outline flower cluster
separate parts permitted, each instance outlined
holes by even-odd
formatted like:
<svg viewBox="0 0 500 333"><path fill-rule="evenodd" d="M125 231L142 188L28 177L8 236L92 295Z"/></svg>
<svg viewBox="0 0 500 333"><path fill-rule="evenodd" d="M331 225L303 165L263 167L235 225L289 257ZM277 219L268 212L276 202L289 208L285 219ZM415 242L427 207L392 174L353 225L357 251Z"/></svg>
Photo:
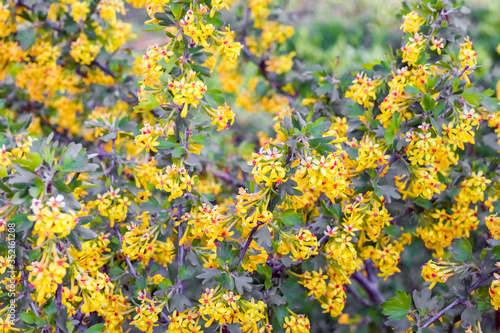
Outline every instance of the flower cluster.
<svg viewBox="0 0 500 333"><path fill-rule="evenodd" d="M180 197L183 195L184 191L189 192L192 190L196 176L191 177L186 168L182 164L178 165L173 164L172 166L168 166L164 169L155 174L152 180L152 184L158 189L163 190L170 193L168 200L172 200Z"/></svg>
<svg viewBox="0 0 500 333"><path fill-rule="evenodd" d="M52 242L48 252L44 252L40 261L35 261L26 269L30 272L28 278L31 287L35 288L36 292L36 300L39 304L43 304L47 298L54 296L59 284L61 284L67 272L68 264L65 257L60 258L54 244Z"/></svg>
<svg viewBox="0 0 500 333"><path fill-rule="evenodd" d="M37 199L33 199L30 207L33 215L28 216L28 220L35 222L34 231L38 236L37 245L41 245L46 239L52 239L56 237L64 237L70 234L71 230L75 227L78 222L78 217L75 212L70 211L67 213L61 210L66 206L62 195L49 198L50 199L46 202Z"/></svg>
<svg viewBox="0 0 500 333"><path fill-rule="evenodd" d="M196 80L194 71L192 71L180 80L170 81L169 82L168 86L174 96L173 102L177 105L182 106L181 117L186 117L189 106L197 107L206 90L205 84L201 80Z"/></svg>
<svg viewBox="0 0 500 333"><path fill-rule="evenodd" d="M111 227L114 227L115 222L120 222L124 221L127 217L128 207L131 203L128 197L124 193L120 194L120 188L115 188L111 187L108 191L101 195L98 195L98 199L94 201L94 205L97 212L101 215L110 219Z"/></svg>

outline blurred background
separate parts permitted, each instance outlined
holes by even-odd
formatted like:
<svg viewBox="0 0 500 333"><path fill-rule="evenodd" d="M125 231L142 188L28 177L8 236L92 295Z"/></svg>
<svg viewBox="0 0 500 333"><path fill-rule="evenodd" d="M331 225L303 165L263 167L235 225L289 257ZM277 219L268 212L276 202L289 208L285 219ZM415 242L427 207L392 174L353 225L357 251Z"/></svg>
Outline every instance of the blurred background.
<svg viewBox="0 0 500 333"><path fill-rule="evenodd" d="M290 0L287 6L287 16L279 18L285 24L294 26L295 34L289 42L288 49L297 53L297 57L310 65L317 63L329 69L334 69L340 75L361 69L361 65L383 57L386 50L385 44L389 43L394 49L401 47L401 33L399 29L401 22L401 11L403 1L399 0ZM462 0L464 13L470 20L468 33L474 41L478 54L478 62L484 67L476 72L481 78L490 79L499 76L498 62L500 58L497 49L500 42L500 1L496 0ZM129 8L126 21L134 25L132 31L138 32L136 38L130 40L129 47L142 54L150 44L165 42L165 38L158 32L140 32L147 15L143 9ZM493 74L492 69L495 62L497 67Z"/></svg>

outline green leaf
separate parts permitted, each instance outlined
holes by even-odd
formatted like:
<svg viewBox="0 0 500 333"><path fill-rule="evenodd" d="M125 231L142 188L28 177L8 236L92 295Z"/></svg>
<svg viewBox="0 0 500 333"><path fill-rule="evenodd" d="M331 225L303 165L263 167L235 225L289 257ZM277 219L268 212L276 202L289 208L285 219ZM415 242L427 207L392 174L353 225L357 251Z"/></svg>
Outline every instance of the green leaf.
<svg viewBox="0 0 500 333"><path fill-rule="evenodd" d="M465 261L469 260L472 256L472 247L470 243L467 239L468 238L463 238L458 240L457 241L456 239L452 245L452 254L454 259L458 261Z"/></svg>
<svg viewBox="0 0 500 333"><path fill-rule="evenodd" d="M260 228L254 235L254 239L255 239L258 245L262 247L263 245L272 246L272 238L270 232L268 228Z"/></svg>
<svg viewBox="0 0 500 333"><path fill-rule="evenodd" d="M227 324L225 325L229 333L241 333L243 332L240 327L241 327L241 323L233 323L231 324Z"/></svg>
<svg viewBox="0 0 500 333"><path fill-rule="evenodd" d="M16 214L11 218L9 222L12 223L16 224L16 230L17 232L21 231L25 231L29 229L33 224L34 223L27 218L28 214Z"/></svg>
<svg viewBox="0 0 500 333"><path fill-rule="evenodd" d="M423 198L422 197L418 197L415 201L415 205L416 203L417 205L427 209L432 209L433 207L433 205L431 201Z"/></svg>
<svg viewBox="0 0 500 333"><path fill-rule="evenodd" d="M3 178L8 176L8 174L6 168L0 165L0 178Z"/></svg>
<svg viewBox="0 0 500 333"><path fill-rule="evenodd" d="M56 325L59 328L64 332L67 332L67 327L66 325L68 317L68 314L66 306L62 305L61 307L56 313L54 317Z"/></svg>
<svg viewBox="0 0 500 333"><path fill-rule="evenodd" d="M432 113L434 116L435 117L439 116L442 112L443 114L445 103L446 105L445 101L441 100L437 103L437 105L432 108Z"/></svg>
<svg viewBox="0 0 500 333"><path fill-rule="evenodd" d="M161 13L155 13L154 18L162 22L158 23L164 27L174 24L175 26L175 22L172 20L172 16L169 12L168 14L163 12Z"/></svg>
<svg viewBox="0 0 500 333"><path fill-rule="evenodd" d="M403 290L398 290L396 296L397 297L392 298L388 301L382 303L381 305L382 309L382 313L387 316L391 320L399 320L405 318L409 313L411 309L411 296L406 294Z"/></svg>
<svg viewBox="0 0 500 333"><path fill-rule="evenodd" d="M382 195L381 191L377 183L373 183L373 187L374 193L377 197L378 198L380 198Z"/></svg>
<svg viewBox="0 0 500 333"><path fill-rule="evenodd" d="M188 280L194 277L195 275L195 268L191 266L184 265L180 267L179 272L179 279L182 280Z"/></svg>
<svg viewBox="0 0 500 333"><path fill-rule="evenodd" d="M461 319L462 325L464 325L476 327L476 323L480 321L481 321L482 317L481 314L475 306L474 306L466 308L461 315Z"/></svg>
<svg viewBox="0 0 500 333"><path fill-rule="evenodd" d="M24 323L29 324L34 324L35 322L36 317L32 310L27 311L29 312L21 312L19 315L20 318Z"/></svg>
<svg viewBox="0 0 500 333"><path fill-rule="evenodd" d="M289 314L287 310L280 306L275 308L275 314L279 323L280 327L283 327L285 316L286 318Z"/></svg>
<svg viewBox="0 0 500 333"><path fill-rule="evenodd" d="M270 267L266 264L262 264L264 265L258 265L257 267L257 271L261 274L265 276L265 287L266 289L270 289L272 286L271 278L272 276L272 271Z"/></svg>
<svg viewBox="0 0 500 333"><path fill-rule="evenodd" d="M147 94L147 101L140 101L138 105L133 108L134 112L139 113L144 112L148 112L153 109L157 107L160 103L158 102L153 94Z"/></svg>
<svg viewBox="0 0 500 333"><path fill-rule="evenodd" d="M174 147L175 145L176 144L172 142L167 140L161 140L157 141L159 143L159 145L155 147L158 149L170 149Z"/></svg>
<svg viewBox="0 0 500 333"><path fill-rule="evenodd" d="M195 64L191 64L190 67L195 71L203 75L204 76L210 77L211 75L210 68L206 66L203 66Z"/></svg>
<svg viewBox="0 0 500 333"><path fill-rule="evenodd" d="M49 315L50 315L56 312L57 310L56 306L56 302L55 298L53 298L49 305L45 307L44 308L46 314Z"/></svg>
<svg viewBox="0 0 500 333"><path fill-rule="evenodd" d="M220 12L216 12L213 17L211 17L208 15L204 17L207 23L214 25L214 27L219 28L223 26L224 24L224 23L221 17L221 13Z"/></svg>
<svg viewBox="0 0 500 333"><path fill-rule="evenodd" d="M109 271L109 275L112 279L121 275L124 271L121 267L117 266L113 266Z"/></svg>
<svg viewBox="0 0 500 333"><path fill-rule="evenodd" d="M85 331L85 333L98 333L103 332L106 328L107 327L103 324L97 324L90 327L90 328Z"/></svg>
<svg viewBox="0 0 500 333"><path fill-rule="evenodd" d="M435 102L433 98L429 95L431 94L425 94L422 99L421 104L425 112L426 111L430 111L435 106Z"/></svg>
<svg viewBox="0 0 500 333"><path fill-rule="evenodd" d="M411 95L416 95L421 93L421 92L417 87L412 85L409 85L404 87L404 92Z"/></svg>
<svg viewBox="0 0 500 333"><path fill-rule="evenodd" d="M412 327L412 324L408 318L404 318L400 320L389 320L384 323L387 326L393 328L395 333L401 333L405 332Z"/></svg>
<svg viewBox="0 0 500 333"><path fill-rule="evenodd" d="M42 251L36 250L31 250L29 253L29 261L32 262L40 258L43 253Z"/></svg>
<svg viewBox="0 0 500 333"><path fill-rule="evenodd" d="M78 225L74 228L73 232L75 232L77 236L87 240L94 239L98 236L95 232L90 229L84 227L80 225Z"/></svg>
<svg viewBox="0 0 500 333"><path fill-rule="evenodd" d="M169 279L166 278L162 280L158 286L161 289L167 289L169 287L173 285L172 281Z"/></svg>
<svg viewBox="0 0 500 333"><path fill-rule="evenodd" d="M469 103L474 106L478 106L483 98L483 95L480 93L476 92L474 88L468 88L470 89L466 89L461 95L462 98Z"/></svg>
<svg viewBox="0 0 500 333"><path fill-rule="evenodd" d="M401 123L401 115L397 110L393 115L391 119L391 121L386 131L384 131L384 138L386 139L386 143L389 145L393 143L395 135L398 130Z"/></svg>
<svg viewBox="0 0 500 333"><path fill-rule="evenodd" d="M166 28L166 26L157 24L152 24L153 23L149 24L145 24L144 23L142 31L158 31L162 30Z"/></svg>
<svg viewBox="0 0 500 333"><path fill-rule="evenodd" d="M364 63L363 65L362 63L362 68L369 70L373 70L373 67L376 65L373 63Z"/></svg>
<svg viewBox="0 0 500 333"><path fill-rule="evenodd" d="M64 163L62 167L63 172L64 171L79 172L84 172L89 171L89 165L85 165L88 163L88 155L87 155L85 150L81 150L75 157L66 156L64 159Z"/></svg>
<svg viewBox="0 0 500 333"><path fill-rule="evenodd" d="M280 221L284 224L289 227L291 227L295 225L301 224L304 220L302 215L298 213L293 209L288 209L283 212L280 216Z"/></svg>
<svg viewBox="0 0 500 333"><path fill-rule="evenodd" d="M67 237L67 238L72 245L79 251L83 250L82 249L81 243L78 237L75 232L71 232Z"/></svg>
<svg viewBox="0 0 500 333"><path fill-rule="evenodd" d="M181 18L182 14L183 7L183 3L174 3L170 5L172 12L173 13L176 20L178 20Z"/></svg>
<svg viewBox="0 0 500 333"><path fill-rule="evenodd" d="M325 121L325 118L319 118L314 123L306 125L306 131L307 131L314 137L318 138L322 137L323 133L327 131L328 131L331 126L331 122L327 121Z"/></svg>
<svg viewBox="0 0 500 333"><path fill-rule="evenodd" d="M500 258L500 245L498 245L494 247L493 248L491 252L494 257L495 260L499 260Z"/></svg>
<svg viewBox="0 0 500 333"><path fill-rule="evenodd" d="M440 61L436 64L437 66L438 67L451 70L451 65L446 62L441 60L442 61Z"/></svg>
<svg viewBox="0 0 500 333"><path fill-rule="evenodd" d="M432 293L428 288L424 287L419 293L416 289L413 293L413 301L415 306L419 312L420 315L423 316L439 308L439 302L437 296L431 297Z"/></svg>
<svg viewBox="0 0 500 333"><path fill-rule="evenodd" d="M43 189L36 187L31 187L29 190L29 192L30 196L34 198L38 198Z"/></svg>
<svg viewBox="0 0 500 333"><path fill-rule="evenodd" d="M319 96L323 95L333 90L334 88L334 86L332 84L328 83L321 86L317 89L316 90L316 94Z"/></svg>
<svg viewBox="0 0 500 333"><path fill-rule="evenodd" d="M396 186L390 185L381 185L377 186L379 187L381 194L387 201L387 202L391 203L392 198L396 199L400 199L401 197Z"/></svg>
<svg viewBox="0 0 500 333"><path fill-rule="evenodd" d="M18 32L16 37L22 50L25 51L29 49L32 45L34 45L36 38L35 30L33 29L29 29Z"/></svg>
<svg viewBox="0 0 500 333"><path fill-rule="evenodd" d="M185 148L181 147L180 145L176 145L176 146L172 152L172 157L175 158L180 158L186 152Z"/></svg>
<svg viewBox="0 0 500 333"><path fill-rule="evenodd" d="M221 92L220 90L214 89L210 89L205 92L205 93L204 97L207 102L212 108L216 108L218 106L216 105L221 105L225 103L225 99L221 96L220 97Z"/></svg>
<svg viewBox="0 0 500 333"><path fill-rule="evenodd" d="M190 301L186 296L181 293L177 293L172 297L171 302L170 311L175 310L180 311L178 312L183 312L186 307L190 307L191 306L191 302Z"/></svg>
<svg viewBox="0 0 500 333"><path fill-rule="evenodd" d="M441 130L442 126L439 125L434 118L430 117L430 122L432 126L436 129L436 132L438 136L442 137L442 133Z"/></svg>
<svg viewBox="0 0 500 333"><path fill-rule="evenodd" d="M483 91L482 95L486 97L491 96L495 94L495 91L491 89L486 89L488 90Z"/></svg>
<svg viewBox="0 0 500 333"><path fill-rule="evenodd" d="M251 291L252 289L252 287L250 283L253 281L251 277L243 276L235 276L234 279L235 285L237 290L240 295L243 295L244 290Z"/></svg>
<svg viewBox="0 0 500 333"><path fill-rule="evenodd" d="M21 165L24 169L29 171L34 172L35 170L39 165L37 162L30 159L14 158L13 158L10 160L14 163Z"/></svg>
<svg viewBox="0 0 500 333"><path fill-rule="evenodd" d="M212 268L204 268L204 273L200 274L197 276L195 276L199 279L203 279L202 284L203 285L207 283L212 279L224 273L225 272L218 270L220 269Z"/></svg>

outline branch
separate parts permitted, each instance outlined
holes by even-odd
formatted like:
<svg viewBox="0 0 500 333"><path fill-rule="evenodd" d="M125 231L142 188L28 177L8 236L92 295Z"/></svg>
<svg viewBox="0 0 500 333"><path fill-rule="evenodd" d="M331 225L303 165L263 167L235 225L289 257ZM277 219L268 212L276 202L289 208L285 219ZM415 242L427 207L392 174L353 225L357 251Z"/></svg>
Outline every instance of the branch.
<svg viewBox="0 0 500 333"><path fill-rule="evenodd" d="M62 284L58 284L58 286L56 292L56 310L59 311L62 305Z"/></svg>
<svg viewBox="0 0 500 333"><path fill-rule="evenodd" d="M370 282L377 283L378 286L378 280L376 272L375 272L372 259L369 259L365 261L365 269L367 273L367 276Z"/></svg>
<svg viewBox="0 0 500 333"><path fill-rule="evenodd" d="M90 64L93 65L94 65L113 78L117 77L116 76L115 73L112 72L108 66L106 66L95 60Z"/></svg>
<svg viewBox="0 0 500 333"><path fill-rule="evenodd" d="M377 171L376 179L378 179L383 172L386 168L387 167L389 167L400 158L399 153L398 155L397 151L394 151L390 157L387 164L386 164Z"/></svg>
<svg viewBox="0 0 500 333"><path fill-rule="evenodd" d="M437 102L442 99L445 99L444 95L443 97L443 92L445 92L452 88L453 81L450 81L447 86L443 90L435 100L435 102ZM466 65L462 70L455 75L454 76L458 78L459 78L468 70L474 70L475 68L475 66L471 68L470 69L469 65Z"/></svg>
<svg viewBox="0 0 500 333"><path fill-rule="evenodd" d="M170 323L171 322L167 315L165 313L161 312L161 317L166 323Z"/></svg>
<svg viewBox="0 0 500 333"><path fill-rule="evenodd" d="M124 253L124 255L129 271L133 278L137 278L137 274L129 258ZM115 228L120 244L121 251L123 249L123 245L122 236L119 230L118 225L116 225Z"/></svg>
<svg viewBox="0 0 500 333"><path fill-rule="evenodd" d="M228 173L221 171L216 170L215 168L208 164L207 168L207 172L209 172L215 177L219 179L227 182L237 186L244 187L245 183L241 180L235 178Z"/></svg>
<svg viewBox="0 0 500 333"><path fill-rule="evenodd" d="M21 273L21 280L22 278L24 288L29 288L27 280L28 278L27 274L22 270L22 265L21 261L18 261L18 269ZM30 303L30 307L36 317L40 317L39 311L38 310L36 306L34 301L31 301ZM26 296L29 298L30 298L30 296Z"/></svg>
<svg viewBox="0 0 500 333"><path fill-rule="evenodd" d="M451 303L446 307L430 318L425 324L421 326L421 328L425 328L430 326L431 325L437 320L440 318L448 311L463 303L465 301L462 299L457 298ZM499 267L494 269L490 273L485 275L481 275L479 279L469 288L467 289L467 293L470 294L477 289L485 282L495 273L499 271Z"/></svg>
<svg viewBox="0 0 500 333"><path fill-rule="evenodd" d="M258 221L257 225L252 229L248 238L245 243L245 244L240 252L237 260L235 264L235 267L238 267L242 261L244 257L244 256L248 250L251 243L253 239L254 234L256 233L260 226L261 226L265 223L264 222Z"/></svg>
<svg viewBox="0 0 500 333"><path fill-rule="evenodd" d="M318 242L319 243L318 247L320 247L331 237L327 234L326 234L322 236ZM314 252L316 250L316 246L312 251Z"/></svg>
<svg viewBox="0 0 500 333"><path fill-rule="evenodd" d="M462 300L457 298L458 299L456 299L446 307L439 312L433 316L422 326L420 327L424 328L428 327L445 314L445 312L446 312L454 308L458 305L462 303Z"/></svg>
<svg viewBox="0 0 500 333"><path fill-rule="evenodd" d="M177 282L178 292L182 292L183 286L182 288L182 283L180 279L180 270L183 265L184 265L185 257L185 249L184 245L182 245L178 244L178 273L177 277L178 277ZM183 236L183 231L182 224L181 222L178 226L178 241L179 243ZM177 206L177 221L181 221L182 212L181 205Z"/></svg>
<svg viewBox="0 0 500 333"><path fill-rule="evenodd" d="M406 216L411 214L413 211L413 209L411 208L407 208L404 212L400 214L393 217L390 222L393 225L395 225L399 219L400 219Z"/></svg>
<svg viewBox="0 0 500 333"><path fill-rule="evenodd" d="M373 303L379 304L384 303L385 299L380 290L378 285L378 281L376 277L369 261L365 261L365 265L368 276L369 277L365 277L361 271L354 272L352 276L360 285L367 293Z"/></svg>
<svg viewBox="0 0 500 333"><path fill-rule="evenodd" d="M79 326L83 324L83 319L84 315L81 311L81 305L82 307L81 303L79 307L77 310L75 315L71 317L75 320L78 321L75 326L74 329L75 332L79 332Z"/></svg>
<svg viewBox="0 0 500 333"><path fill-rule="evenodd" d="M369 301L363 297L361 295L352 285L348 284L344 285L346 286L347 291L353 295L356 299L356 300L362 304L362 305L367 307L371 305L370 301Z"/></svg>

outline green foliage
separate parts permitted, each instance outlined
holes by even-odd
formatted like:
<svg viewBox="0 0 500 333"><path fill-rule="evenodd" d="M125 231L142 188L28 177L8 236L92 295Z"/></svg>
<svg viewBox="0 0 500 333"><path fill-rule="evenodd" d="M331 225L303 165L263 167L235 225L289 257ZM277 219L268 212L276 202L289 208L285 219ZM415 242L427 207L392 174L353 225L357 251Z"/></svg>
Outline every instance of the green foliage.
<svg viewBox="0 0 500 333"><path fill-rule="evenodd" d="M409 313L411 309L411 303L412 299L410 295L408 295L403 291L399 290L396 294L396 297L392 298L388 301L381 304L383 314L388 316L389 320L397 320L405 318Z"/></svg>

